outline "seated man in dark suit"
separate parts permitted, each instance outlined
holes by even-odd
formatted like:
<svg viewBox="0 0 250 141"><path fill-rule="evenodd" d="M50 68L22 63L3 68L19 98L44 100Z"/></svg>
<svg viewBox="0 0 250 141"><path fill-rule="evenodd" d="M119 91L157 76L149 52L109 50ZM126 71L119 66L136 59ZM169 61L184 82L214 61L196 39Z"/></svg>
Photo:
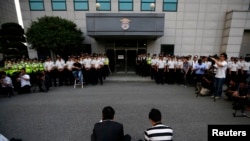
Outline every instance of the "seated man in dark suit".
<svg viewBox="0 0 250 141"><path fill-rule="evenodd" d="M101 121L95 124L94 127L93 132L91 136L91 141L130 141L131 139L132 138L128 135L124 136L123 124L113 121L115 112L113 108L109 106L106 107L104 107L104 109L102 111L102 116L103 116Z"/></svg>

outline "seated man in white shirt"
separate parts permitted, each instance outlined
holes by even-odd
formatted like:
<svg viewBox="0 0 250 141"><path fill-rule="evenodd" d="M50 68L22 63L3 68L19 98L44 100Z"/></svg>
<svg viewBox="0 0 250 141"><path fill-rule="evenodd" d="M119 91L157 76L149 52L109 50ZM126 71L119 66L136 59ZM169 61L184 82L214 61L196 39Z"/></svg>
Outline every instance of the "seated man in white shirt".
<svg viewBox="0 0 250 141"><path fill-rule="evenodd" d="M31 92L30 89L31 88L30 77L27 73L26 75L26 72L24 68L23 68L19 71L21 71L19 77L18 76L17 81L21 83L21 86L18 91L19 94L29 93Z"/></svg>
<svg viewBox="0 0 250 141"><path fill-rule="evenodd" d="M1 86L0 93L3 94L8 95L8 97L11 97L13 94L13 86L11 78L6 75L6 72L1 72L0 77L1 75L0 82Z"/></svg>

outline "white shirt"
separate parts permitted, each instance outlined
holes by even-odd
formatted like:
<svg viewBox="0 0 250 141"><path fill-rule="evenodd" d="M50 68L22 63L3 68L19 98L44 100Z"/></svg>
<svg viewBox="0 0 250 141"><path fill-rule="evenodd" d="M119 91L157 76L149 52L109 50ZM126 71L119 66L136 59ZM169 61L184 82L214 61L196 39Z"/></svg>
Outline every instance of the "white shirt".
<svg viewBox="0 0 250 141"><path fill-rule="evenodd" d="M197 59L195 62L193 59L192 64L192 68L196 68L195 67L198 63Z"/></svg>
<svg viewBox="0 0 250 141"><path fill-rule="evenodd" d="M226 61L222 61L224 62L220 62L222 63L222 67L220 67L216 64L214 65L217 69L215 77L218 78L226 78L227 63Z"/></svg>
<svg viewBox="0 0 250 141"><path fill-rule="evenodd" d="M230 71L234 71L234 72L238 71L238 64L233 62L229 67L230 69Z"/></svg>
<svg viewBox="0 0 250 141"><path fill-rule="evenodd" d="M53 70L52 69L54 66L54 62L52 61L46 61L44 64L44 69L47 71Z"/></svg>
<svg viewBox="0 0 250 141"><path fill-rule="evenodd" d="M99 68L100 64L100 60L96 59L93 59L91 62L92 67L95 68Z"/></svg>
<svg viewBox="0 0 250 141"><path fill-rule="evenodd" d="M105 58L99 58L98 60L100 61L100 65L103 66L104 64Z"/></svg>
<svg viewBox="0 0 250 141"><path fill-rule="evenodd" d="M158 60L156 64L157 64L159 70L160 69L164 69L166 65L166 61L164 60Z"/></svg>
<svg viewBox="0 0 250 141"><path fill-rule="evenodd" d="M244 71L248 71L250 66L250 62L245 61L243 64L243 69Z"/></svg>
<svg viewBox="0 0 250 141"><path fill-rule="evenodd" d="M175 61L171 60L169 60L168 63L168 68L170 69L174 69L175 65Z"/></svg>
<svg viewBox="0 0 250 141"><path fill-rule="evenodd" d="M83 60L84 67L88 69L91 68L91 64L92 60L89 58L87 58Z"/></svg>
<svg viewBox="0 0 250 141"><path fill-rule="evenodd" d="M72 70L72 67L74 63L74 61L70 60L71 61L67 61L66 64L68 70Z"/></svg>
<svg viewBox="0 0 250 141"><path fill-rule="evenodd" d="M65 62L62 58L61 60L57 60L55 64L55 66L59 69L63 69L65 66Z"/></svg>
<svg viewBox="0 0 250 141"><path fill-rule="evenodd" d="M175 63L176 67L176 68L181 69L183 68L183 62L180 60L179 60Z"/></svg>
<svg viewBox="0 0 250 141"><path fill-rule="evenodd" d="M156 59L152 59L151 62L151 66L152 66L156 65L156 61L157 63Z"/></svg>
<svg viewBox="0 0 250 141"><path fill-rule="evenodd" d="M240 69L242 69L243 65L244 62L242 61L238 61L237 64L238 64L237 68Z"/></svg>
<svg viewBox="0 0 250 141"><path fill-rule="evenodd" d="M208 61L205 62L206 66L206 69L209 70L211 68L212 62Z"/></svg>
<svg viewBox="0 0 250 141"><path fill-rule="evenodd" d="M30 76L27 74L25 74L21 76L20 79L21 83L21 87L27 86L25 85L31 86L30 81ZM29 80L24 80L27 79Z"/></svg>
<svg viewBox="0 0 250 141"><path fill-rule="evenodd" d="M8 85L8 86L13 88L13 86L12 81L10 77L6 76L6 77L2 79L3 82ZM6 85L2 84L2 87L6 87Z"/></svg>

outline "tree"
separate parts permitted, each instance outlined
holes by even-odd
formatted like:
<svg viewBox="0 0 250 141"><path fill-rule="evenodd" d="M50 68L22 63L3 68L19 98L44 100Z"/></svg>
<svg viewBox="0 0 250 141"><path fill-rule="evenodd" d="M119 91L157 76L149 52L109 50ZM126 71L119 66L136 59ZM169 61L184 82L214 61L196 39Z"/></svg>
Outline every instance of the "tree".
<svg viewBox="0 0 250 141"><path fill-rule="evenodd" d="M49 16L45 16L37 19L39 20L37 21L33 21L31 24L30 28L28 28L26 34L27 38L27 42L31 44L33 49L40 50L44 50L48 49L52 51L56 54L67 55L77 53L77 52L83 45L82 43L84 39L83 34L81 30L77 28L76 24L71 21L57 17Z"/></svg>
<svg viewBox="0 0 250 141"><path fill-rule="evenodd" d="M4 55L5 56L10 59L11 58L20 58L23 56L28 56L27 46L24 44L26 41L24 34L24 30L19 24L15 23L5 23L1 25L0 34L0 50Z"/></svg>

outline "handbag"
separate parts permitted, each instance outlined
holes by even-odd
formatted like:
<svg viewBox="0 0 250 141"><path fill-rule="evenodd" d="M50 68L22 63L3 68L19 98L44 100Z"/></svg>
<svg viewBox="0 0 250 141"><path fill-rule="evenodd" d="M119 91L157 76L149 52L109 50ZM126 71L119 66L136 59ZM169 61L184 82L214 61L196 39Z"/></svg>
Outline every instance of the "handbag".
<svg viewBox="0 0 250 141"><path fill-rule="evenodd" d="M200 95L205 96L209 95L210 91L209 89L202 87L200 93Z"/></svg>

